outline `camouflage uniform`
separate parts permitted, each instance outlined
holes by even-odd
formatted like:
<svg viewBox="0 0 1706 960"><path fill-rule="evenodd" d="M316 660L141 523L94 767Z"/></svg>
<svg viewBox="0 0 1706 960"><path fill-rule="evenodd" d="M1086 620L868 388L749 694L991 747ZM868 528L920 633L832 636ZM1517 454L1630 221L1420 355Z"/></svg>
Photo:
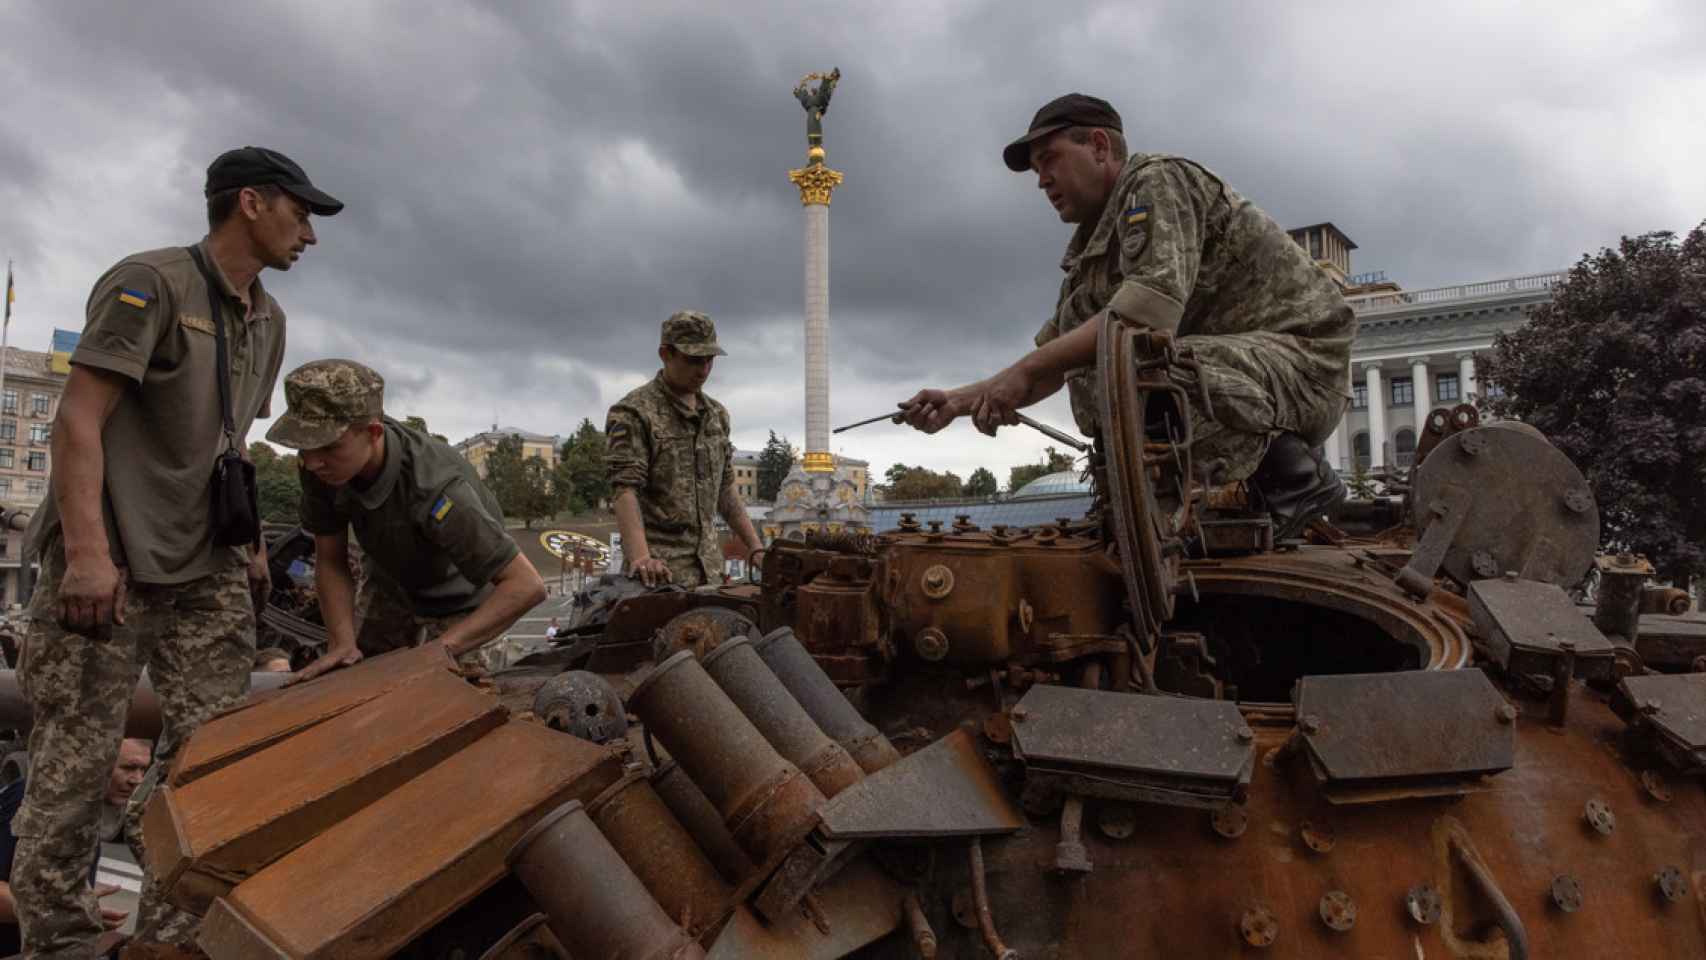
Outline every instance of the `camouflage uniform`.
<svg viewBox="0 0 1706 960"><path fill-rule="evenodd" d="M1195 461L1213 483L1244 479L1256 470L1274 434L1293 431L1315 445L1327 439L1349 401L1349 352L1357 321L1334 283L1271 218L1198 163L1169 155L1135 154L1127 161L1099 219L1080 224L1060 264L1065 273L1055 313L1035 337L1039 346L1069 332L1106 309L1128 316L1158 297L1166 309L1182 310L1178 343L1193 352L1205 377L1215 420L1211 421L1192 405ZM1078 427L1087 434L1096 433L1098 382L1093 368L1071 373L1068 394Z"/></svg>
<svg viewBox="0 0 1706 960"><path fill-rule="evenodd" d="M734 477L729 416L725 407L701 392L694 410L669 389L660 375L610 407L605 428L608 442L607 464L612 489L632 488L637 494L650 555L667 563L674 583L690 587L722 582L723 554L715 523L723 498L732 492ZM663 342L693 356L721 355L712 321L702 313L688 311L673 315L664 325Z"/></svg>
<svg viewBox="0 0 1706 960"><path fill-rule="evenodd" d="M521 551L504 529L502 509L473 466L441 441L383 415L383 378L373 369L351 360L331 359L310 362L291 372L284 381L288 410L268 431L268 440L302 451L334 444L350 427L380 418L384 432L384 463L371 484L332 487L304 469L300 475L302 528L317 536L341 536L352 528L365 556L365 576L356 597L357 647L370 656L436 639L491 595L494 579Z"/></svg>

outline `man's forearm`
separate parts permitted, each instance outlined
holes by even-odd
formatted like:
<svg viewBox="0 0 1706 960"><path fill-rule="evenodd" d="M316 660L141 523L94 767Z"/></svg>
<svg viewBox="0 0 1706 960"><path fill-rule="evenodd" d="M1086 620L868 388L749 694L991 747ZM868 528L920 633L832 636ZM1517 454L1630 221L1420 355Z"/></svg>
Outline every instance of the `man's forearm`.
<svg viewBox="0 0 1706 960"><path fill-rule="evenodd" d="M459 656L478 648L507 631L525 614L545 599L546 592L540 576L524 556L518 555L493 580L494 589L480 605L466 617L447 629L440 639L452 656Z"/></svg>
<svg viewBox="0 0 1706 960"><path fill-rule="evenodd" d="M1066 374L1073 370L1091 366L1095 363L1100 324L1096 317L1067 333L1035 349L1017 362L1032 374L1033 386L1026 405L1050 395L1059 389Z"/></svg>
<svg viewBox="0 0 1706 960"><path fill-rule="evenodd" d="M724 488L719 505L719 512L750 552L763 547L744 505L731 485Z"/></svg>
<svg viewBox="0 0 1706 960"><path fill-rule="evenodd" d="M104 449L99 426L66 419L56 427L49 442L53 460L52 487L63 530L64 544L68 560L85 556L104 557L111 555L101 505L104 476Z"/></svg>
<svg viewBox="0 0 1706 960"><path fill-rule="evenodd" d="M629 565L649 557L649 549L636 493L633 488L625 487L620 489L613 506L621 539L625 562Z"/></svg>
<svg viewBox="0 0 1706 960"><path fill-rule="evenodd" d="M315 569L315 582L321 615L332 647L353 645L355 640L354 605L354 583L348 567L348 554L344 553L323 558L317 555Z"/></svg>

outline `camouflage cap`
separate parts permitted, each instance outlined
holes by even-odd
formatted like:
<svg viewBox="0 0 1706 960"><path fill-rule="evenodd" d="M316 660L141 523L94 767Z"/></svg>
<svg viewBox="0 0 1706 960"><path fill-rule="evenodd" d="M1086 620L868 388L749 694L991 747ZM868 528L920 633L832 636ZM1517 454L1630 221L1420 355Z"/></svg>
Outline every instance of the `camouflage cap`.
<svg viewBox="0 0 1706 960"><path fill-rule="evenodd" d="M284 388L288 410L269 429L265 439L287 447L304 450L326 446L337 440L349 426L369 420L382 414L384 380L376 371L355 361L344 359L326 359L307 363L286 375Z"/></svg>
<svg viewBox="0 0 1706 960"><path fill-rule="evenodd" d="M687 356L704 357L727 355L718 343L714 324L706 313L689 310L672 314L662 325L660 344L674 347Z"/></svg>

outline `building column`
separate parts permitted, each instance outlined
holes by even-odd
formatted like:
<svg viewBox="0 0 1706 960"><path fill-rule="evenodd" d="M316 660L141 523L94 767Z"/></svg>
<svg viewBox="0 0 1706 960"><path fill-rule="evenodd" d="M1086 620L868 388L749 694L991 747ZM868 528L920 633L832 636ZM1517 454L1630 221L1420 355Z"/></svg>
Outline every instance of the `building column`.
<svg viewBox="0 0 1706 960"><path fill-rule="evenodd" d="M1472 395L1477 392L1475 357L1474 353L1460 353L1458 357L1459 377L1459 395L1462 402L1472 402Z"/></svg>
<svg viewBox="0 0 1706 960"><path fill-rule="evenodd" d="M1411 357L1409 361L1411 368L1413 396L1415 407L1415 420L1418 443L1420 439L1420 432L1431 409L1431 391L1429 387L1429 377L1426 357Z"/></svg>
<svg viewBox="0 0 1706 960"><path fill-rule="evenodd" d="M1344 466L1340 451L1341 438L1344 428L1345 419L1342 415L1340 420L1335 426L1325 443L1325 453L1328 464L1336 470L1343 470Z"/></svg>
<svg viewBox="0 0 1706 960"><path fill-rule="evenodd" d="M1380 367L1379 363L1368 363L1363 367L1368 399L1369 442L1371 459L1370 470L1372 472L1384 466L1384 445L1386 437L1385 404Z"/></svg>

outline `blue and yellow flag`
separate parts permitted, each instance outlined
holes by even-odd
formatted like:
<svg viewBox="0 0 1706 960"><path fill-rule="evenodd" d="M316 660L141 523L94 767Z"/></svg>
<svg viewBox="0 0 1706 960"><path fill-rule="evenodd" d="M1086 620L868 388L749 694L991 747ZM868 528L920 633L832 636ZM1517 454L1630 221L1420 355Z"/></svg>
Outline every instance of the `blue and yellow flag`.
<svg viewBox="0 0 1706 960"><path fill-rule="evenodd" d="M9 327L9 323L12 310L12 305L15 300L15 293L13 279L12 262L8 261L4 314L4 324Z"/></svg>
<svg viewBox="0 0 1706 960"><path fill-rule="evenodd" d="M70 359L80 340L80 332L55 328L52 334L50 357L51 368L54 372L68 375L70 371Z"/></svg>

